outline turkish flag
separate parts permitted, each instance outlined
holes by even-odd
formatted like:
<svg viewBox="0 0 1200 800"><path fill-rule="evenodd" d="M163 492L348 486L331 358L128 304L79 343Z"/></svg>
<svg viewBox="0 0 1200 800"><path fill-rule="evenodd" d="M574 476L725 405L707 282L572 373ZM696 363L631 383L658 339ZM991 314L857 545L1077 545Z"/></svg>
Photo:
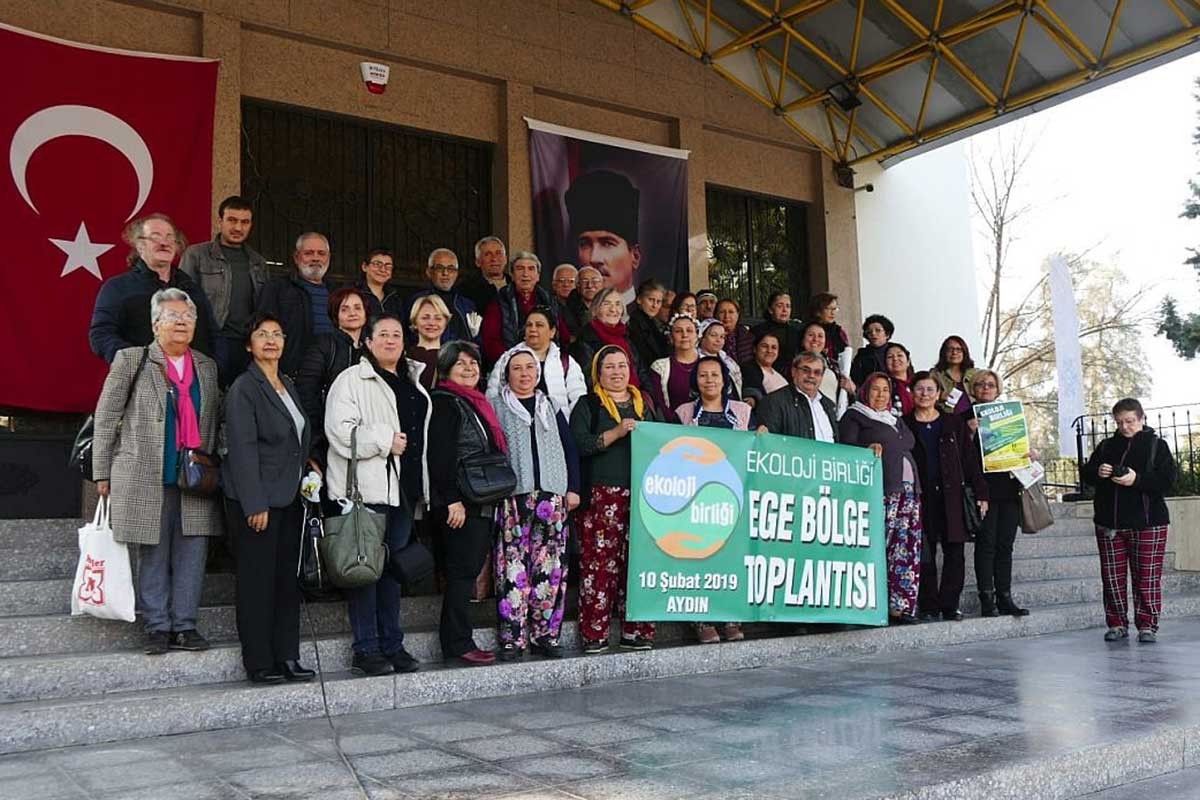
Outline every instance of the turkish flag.
<svg viewBox="0 0 1200 800"><path fill-rule="evenodd" d="M83 412L93 409L108 366L89 349L87 332L100 282L126 270L129 249L120 238L127 221L150 212L164 212L173 218L191 242L210 238L213 119L218 63L212 60L148 54L79 45L0 25L0 75L21 76L6 81L0 120L0 218L6 223L0 262L0 405L39 410Z"/></svg>

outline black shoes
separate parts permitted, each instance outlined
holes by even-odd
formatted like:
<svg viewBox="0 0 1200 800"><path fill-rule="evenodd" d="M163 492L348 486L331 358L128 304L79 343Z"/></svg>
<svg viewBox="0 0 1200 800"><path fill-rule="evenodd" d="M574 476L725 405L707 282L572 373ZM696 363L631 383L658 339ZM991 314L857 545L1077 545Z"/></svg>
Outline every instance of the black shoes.
<svg viewBox="0 0 1200 800"><path fill-rule="evenodd" d="M391 663L393 668L396 673L410 673L418 671L420 662L402 647L401 649L392 654L383 656Z"/></svg>
<svg viewBox="0 0 1200 800"><path fill-rule="evenodd" d="M621 649L633 651L648 651L653 649L653 640L647 638L640 634L635 633L630 635L622 634L619 645Z"/></svg>
<svg viewBox="0 0 1200 800"><path fill-rule="evenodd" d="M1013 600L1010 592L998 592L996 594L996 607L999 613L1016 617L1029 616L1030 610L1017 606Z"/></svg>
<svg viewBox="0 0 1200 800"><path fill-rule="evenodd" d="M280 673L284 679L290 682L304 682L311 681L316 675L315 671L305 667L297 660L289 660L276 665L276 672Z"/></svg>
<svg viewBox="0 0 1200 800"><path fill-rule="evenodd" d="M194 629L179 631L170 634L169 648L173 650L196 651L204 651L210 649L210 643Z"/></svg>
<svg viewBox="0 0 1200 800"><path fill-rule="evenodd" d="M929 623L938 621L941 618L939 613L934 611L924 611L926 612L921 612L919 618L922 623Z"/></svg>
<svg viewBox="0 0 1200 800"><path fill-rule="evenodd" d="M501 645L496 654L498 659L503 662L514 662L521 661L524 656L524 649L518 647L512 642L508 642Z"/></svg>
<svg viewBox="0 0 1200 800"><path fill-rule="evenodd" d="M959 609L955 609L947 611L945 610L941 612L941 616L942 620L956 622L964 620L964 616Z"/></svg>
<svg viewBox="0 0 1200 800"><path fill-rule="evenodd" d="M1000 616L996 606L996 596L995 592L989 591L979 591L980 607L980 617L991 618Z"/></svg>
<svg viewBox="0 0 1200 800"><path fill-rule="evenodd" d="M278 684L285 680L285 675L280 671L278 667L273 668L255 670L248 672L248 679L251 683L260 684Z"/></svg>
<svg viewBox="0 0 1200 800"><path fill-rule="evenodd" d="M352 656L351 673L357 677L383 675L392 673L394 669L392 662L380 653L361 654L356 653Z"/></svg>
<svg viewBox="0 0 1200 800"><path fill-rule="evenodd" d="M607 640L591 640L583 639L581 643L581 649L584 655L597 655L605 652L609 649L609 644Z"/></svg>
<svg viewBox="0 0 1200 800"><path fill-rule="evenodd" d="M171 634L165 631L155 631L146 634L144 648L144 653L151 656L162 655L168 652L170 648Z"/></svg>
<svg viewBox="0 0 1200 800"><path fill-rule="evenodd" d="M558 639L550 637L543 637L543 638L531 640L530 647L531 652L546 658L555 659L560 659L564 657L564 651Z"/></svg>

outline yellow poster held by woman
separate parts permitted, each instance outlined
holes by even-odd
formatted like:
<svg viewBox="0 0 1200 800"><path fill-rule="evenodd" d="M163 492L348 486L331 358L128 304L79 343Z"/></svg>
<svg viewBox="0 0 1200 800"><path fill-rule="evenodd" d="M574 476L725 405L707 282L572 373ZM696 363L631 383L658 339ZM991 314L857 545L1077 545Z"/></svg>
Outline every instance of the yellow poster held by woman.
<svg viewBox="0 0 1200 800"><path fill-rule="evenodd" d="M978 431L983 463L985 472L999 472L1030 467L1031 462L1028 426L1023 404L1018 400L976 404L974 410L979 425Z"/></svg>

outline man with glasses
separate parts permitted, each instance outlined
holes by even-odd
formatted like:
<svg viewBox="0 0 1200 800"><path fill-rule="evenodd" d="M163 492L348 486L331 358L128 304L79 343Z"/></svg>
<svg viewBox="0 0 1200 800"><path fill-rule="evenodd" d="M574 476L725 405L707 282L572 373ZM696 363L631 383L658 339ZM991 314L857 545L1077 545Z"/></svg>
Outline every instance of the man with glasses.
<svg viewBox="0 0 1200 800"><path fill-rule="evenodd" d="M111 364L117 352L124 348L149 345L154 339L150 305L151 298L161 289L176 288L186 292L196 306L197 320L192 346L209 356L213 355L212 338L217 326L210 303L202 288L188 275L173 265L187 243L169 216L161 213L153 213L130 222L122 236L132 249L127 258L130 270L105 281L98 292L89 329L89 343L93 352Z"/></svg>
<svg viewBox="0 0 1200 800"><path fill-rule="evenodd" d="M413 294L405 304L399 318L406 321L410 319L412 307L423 298L435 293L444 303L452 315L442 335L442 343L458 340L476 342L482 319L474 303L455 288L459 273L459 264L456 254L448 248L440 247L432 251L428 257L426 273L430 286ZM407 334L411 342L416 343L418 339L416 332L410 326Z"/></svg>
<svg viewBox="0 0 1200 800"><path fill-rule="evenodd" d="M273 278L266 284L261 294L258 310L271 314L280 320L286 339L284 350L279 366L280 371L294 379L304 355L319 335L332 332L335 328L328 312L329 293L338 287L326 279L330 263L330 247L327 237L317 232L305 232L298 237L293 255L295 270L294 274Z"/></svg>
<svg viewBox="0 0 1200 800"><path fill-rule="evenodd" d="M562 318L571 334L576 335L591 321L590 306L597 293L604 287L604 277L596 268L589 266L584 266L577 271L577 287L560 306Z"/></svg>
<svg viewBox="0 0 1200 800"><path fill-rule="evenodd" d="M836 409L833 402L819 392L819 387L826 367L823 354L805 351L796 355L791 364L792 388L772 392L761 399L756 407L760 433L768 432L811 439L829 443L837 443Z"/></svg>
<svg viewBox="0 0 1200 800"><path fill-rule="evenodd" d="M460 282L458 291L473 303L477 311L482 313L496 297L498 292L509 283L506 273L507 261L507 251L503 240L496 236L485 236L474 245L474 257L476 270L469 272Z"/></svg>
<svg viewBox="0 0 1200 800"><path fill-rule="evenodd" d="M366 310L369 319L374 319L384 314L400 316L404 309L405 304L399 290L390 283L394 269L394 257L391 251L383 248L376 248L368 253L360 266L363 276L355 286L363 296L367 305Z"/></svg>
<svg viewBox="0 0 1200 800"><path fill-rule="evenodd" d="M201 286L211 304L217 328L214 344L220 385L227 386L249 365L249 355L243 345L247 322L254 311L258 297L269 276L264 258L246 243L252 228L252 208L247 200L235 195L224 199L218 207L218 231L211 241L194 245L184 251L179 268Z"/></svg>

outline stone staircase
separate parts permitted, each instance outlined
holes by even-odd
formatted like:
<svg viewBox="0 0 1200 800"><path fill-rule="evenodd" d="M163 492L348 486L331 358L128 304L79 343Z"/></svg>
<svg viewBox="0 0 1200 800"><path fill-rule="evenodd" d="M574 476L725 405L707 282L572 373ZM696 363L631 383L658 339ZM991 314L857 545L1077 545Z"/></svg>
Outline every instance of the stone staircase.
<svg viewBox="0 0 1200 800"><path fill-rule="evenodd" d="M236 641L232 575L212 573L206 581L199 628L215 645L204 653L172 652L154 659L141 654L141 626L68 615L68 596L77 553L75 520L0 521L0 546L9 557L0 562L0 753L313 718L324 713L319 683L255 688L245 682ZM315 631L330 710L335 714L373 711L623 681L756 667L835 655L862 654L1040 634L1102 625L1098 565L1088 505L1056 505L1056 525L1035 536L1020 535L1016 547L1014 596L1034 612L1027 618L978 619L970 545L962 608L969 616L965 622L794 635L769 626L751 626L747 642L702 646L693 643L685 625L661 625L658 649L649 653L612 652L599 657L538 660L473 669L443 667L435 630L441 603L438 597L405 598L401 605L407 648L425 664L418 674L355 679L348 675L350 637L343 603L313 603L302 614L302 661L315 664L311 632ZM1164 616L1200 615L1200 573L1174 571L1173 553L1167 553ZM479 642L495 643L492 604L474 605ZM576 624L568 621L563 634L568 649L577 646Z"/></svg>

